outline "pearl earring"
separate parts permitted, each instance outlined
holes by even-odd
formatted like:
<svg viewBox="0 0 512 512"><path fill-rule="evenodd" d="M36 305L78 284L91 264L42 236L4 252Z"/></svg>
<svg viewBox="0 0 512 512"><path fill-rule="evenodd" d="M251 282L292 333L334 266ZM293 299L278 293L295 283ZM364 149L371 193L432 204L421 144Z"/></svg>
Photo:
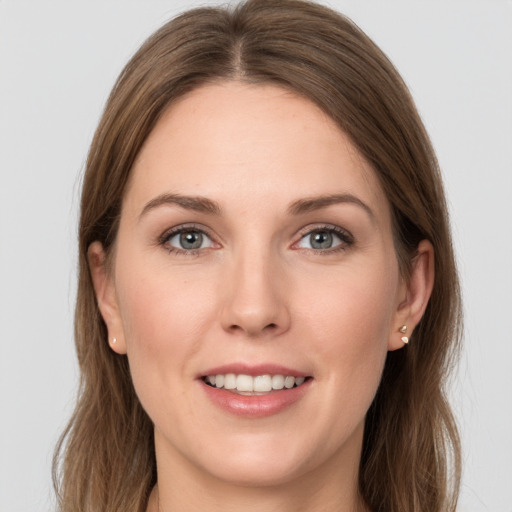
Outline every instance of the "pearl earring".
<svg viewBox="0 0 512 512"><path fill-rule="evenodd" d="M112 343L115 344L117 343L117 339L115 336L112 340Z"/></svg>
<svg viewBox="0 0 512 512"><path fill-rule="evenodd" d="M399 330L400 333L405 334L407 330L407 326L405 325L403 325ZM401 339L401 340L404 344L408 344L409 340L410 339L406 336L402 336Z"/></svg>

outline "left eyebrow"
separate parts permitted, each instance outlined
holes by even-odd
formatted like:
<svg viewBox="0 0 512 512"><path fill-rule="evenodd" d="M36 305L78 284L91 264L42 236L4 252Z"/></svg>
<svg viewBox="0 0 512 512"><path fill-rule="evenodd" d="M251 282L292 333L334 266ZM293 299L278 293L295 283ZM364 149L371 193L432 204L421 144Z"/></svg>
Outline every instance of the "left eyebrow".
<svg viewBox="0 0 512 512"><path fill-rule="evenodd" d="M148 212L164 205L172 205L180 207L187 210L191 210L216 215L220 215L221 212L220 207L217 203L207 198L199 196L186 196L178 194L162 194L146 203L139 216L139 220Z"/></svg>
<svg viewBox="0 0 512 512"><path fill-rule="evenodd" d="M373 210L365 203L357 197L351 194L335 194L331 195L325 195L310 198L306 198L295 201L289 206L288 211L290 215L298 215L321 209L336 204L353 204L363 209L368 215L373 223L376 219Z"/></svg>

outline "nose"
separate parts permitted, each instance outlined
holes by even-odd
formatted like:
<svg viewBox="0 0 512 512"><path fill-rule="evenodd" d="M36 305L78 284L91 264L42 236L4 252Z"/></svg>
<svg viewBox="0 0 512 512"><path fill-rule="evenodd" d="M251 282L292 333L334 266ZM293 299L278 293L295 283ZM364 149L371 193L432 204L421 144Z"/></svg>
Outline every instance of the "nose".
<svg viewBox="0 0 512 512"><path fill-rule="evenodd" d="M287 289L282 271L277 263L267 254L257 254L253 252L246 251L237 256L225 278L225 298L221 314L221 322L224 329L234 334L243 334L252 338L266 338L276 336L287 331L290 326L290 313L288 304L289 298L286 293Z"/></svg>

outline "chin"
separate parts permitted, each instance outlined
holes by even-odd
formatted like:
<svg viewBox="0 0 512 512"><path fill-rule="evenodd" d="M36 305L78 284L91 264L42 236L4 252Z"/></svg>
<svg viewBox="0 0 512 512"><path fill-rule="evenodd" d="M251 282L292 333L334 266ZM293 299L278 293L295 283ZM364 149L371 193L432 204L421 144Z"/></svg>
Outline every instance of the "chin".
<svg viewBox="0 0 512 512"><path fill-rule="evenodd" d="M210 468L210 474L216 478L232 485L244 487L270 487L284 484L293 481L301 475L307 472L305 465L288 459L288 457L253 457L249 454L245 453L238 457L234 458L225 458L222 464L214 468Z"/></svg>
<svg viewBox="0 0 512 512"><path fill-rule="evenodd" d="M329 455L322 448L314 450L314 446L322 446L322 442L314 442L297 426L296 431L287 433L281 429L277 432L270 432L247 435L233 433L223 442L212 443L213 449L196 454L195 461L198 466L215 478L229 484L246 487L269 487L287 484L320 467L328 461ZM325 446L330 445L328 441Z"/></svg>

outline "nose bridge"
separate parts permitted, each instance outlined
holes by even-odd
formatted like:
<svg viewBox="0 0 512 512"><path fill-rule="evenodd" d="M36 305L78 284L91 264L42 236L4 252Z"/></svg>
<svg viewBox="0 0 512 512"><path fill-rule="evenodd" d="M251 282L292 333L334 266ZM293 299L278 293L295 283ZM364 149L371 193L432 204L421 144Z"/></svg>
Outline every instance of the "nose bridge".
<svg viewBox="0 0 512 512"><path fill-rule="evenodd" d="M247 244L238 248L232 255L232 259L226 280L227 293L222 318L224 328L231 331L242 331L251 336L258 336L268 332L279 333L289 328L289 313L283 293L284 289L279 289L282 278L282 270L277 253L268 242L264 244Z"/></svg>

